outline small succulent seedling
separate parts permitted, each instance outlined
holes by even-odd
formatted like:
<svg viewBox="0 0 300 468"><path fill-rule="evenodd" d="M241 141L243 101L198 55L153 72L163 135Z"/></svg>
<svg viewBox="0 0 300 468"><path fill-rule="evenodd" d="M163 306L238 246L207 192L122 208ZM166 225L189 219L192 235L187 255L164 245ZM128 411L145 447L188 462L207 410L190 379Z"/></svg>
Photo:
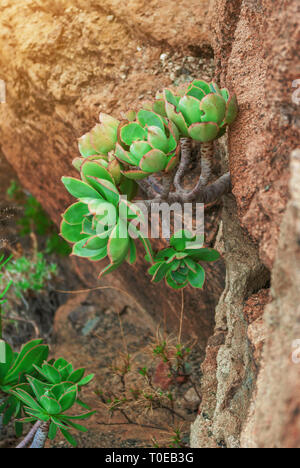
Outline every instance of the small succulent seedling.
<svg viewBox="0 0 300 468"><path fill-rule="evenodd" d="M172 236L170 243L170 247L158 253L155 258L155 262L148 271L152 277L152 283L158 283L164 279L169 287L176 290L183 289L189 285L195 288L202 289L205 281L205 270L198 262L212 262L216 261L220 258L220 254L216 250L199 247L196 236L192 237L190 233L186 231L182 231Z"/></svg>
<svg viewBox="0 0 300 468"><path fill-rule="evenodd" d="M171 172L178 165L180 149L179 140L179 133L176 125L152 111L145 110L141 110L137 113L135 121L130 122L126 122L119 127L119 143L116 147L115 154L116 158L122 163L132 168L122 172L128 178L136 180L140 180L145 178L154 173L161 172Z"/></svg>
<svg viewBox="0 0 300 468"><path fill-rule="evenodd" d="M47 376L47 382L43 382L33 377L29 376L27 378L30 386L31 392L18 388L12 391L13 395L23 403L26 416L22 421L28 423L39 422L40 424L31 448L42 448L48 436L51 441L56 437L59 430L67 441L72 445L76 447L77 443L69 431L73 429L83 432L87 432L86 428L74 422L74 421L87 419L96 412L92 411L78 415L70 415L65 413L72 408L77 401L78 397L78 388L81 382L74 383L75 378L65 382L63 373L65 368L58 370L54 366L43 365L43 376ZM49 380L61 380L61 382L54 384L49 384ZM85 379L90 381L94 376L92 376ZM79 372L84 374L84 369Z"/></svg>
<svg viewBox="0 0 300 468"><path fill-rule="evenodd" d="M0 392L2 395L2 403L0 407L0 414L3 414L3 424L7 425L12 418L21 418L23 403L12 393L16 388L26 390L30 389L26 379L26 375L34 372L34 365L38 366L47 359L49 352L48 346L44 345L42 340L33 340L22 347L20 353L14 353L8 343L5 343L5 363L0 363ZM19 422L15 422L16 433L19 437L22 434L23 424Z"/></svg>
<svg viewBox="0 0 300 468"><path fill-rule="evenodd" d="M136 261L136 246L128 228L130 221L137 218L141 215L134 205L121 197L110 174L104 167L93 161L87 161L82 165L81 172L82 180L67 177L63 177L62 181L71 195L78 198L78 202L69 207L63 215L61 227L61 234L64 239L74 244L72 255L90 259L92 261L99 261L109 257L110 263L101 273L100 277L115 270L126 260L131 264ZM149 242L139 231L135 231L145 246L147 253L151 255L151 247Z"/></svg>
<svg viewBox="0 0 300 468"><path fill-rule="evenodd" d="M89 409L79 398L79 393L82 387L88 385L94 377L94 374L91 374L84 377L85 371L84 367L74 371L72 364L62 358L61 358L53 362L45 362L41 367L34 365L35 370L39 373L39 378L41 378L47 383L51 385L55 385L60 384L64 382L70 382L78 386L78 393L77 397L76 402L85 408Z"/></svg>

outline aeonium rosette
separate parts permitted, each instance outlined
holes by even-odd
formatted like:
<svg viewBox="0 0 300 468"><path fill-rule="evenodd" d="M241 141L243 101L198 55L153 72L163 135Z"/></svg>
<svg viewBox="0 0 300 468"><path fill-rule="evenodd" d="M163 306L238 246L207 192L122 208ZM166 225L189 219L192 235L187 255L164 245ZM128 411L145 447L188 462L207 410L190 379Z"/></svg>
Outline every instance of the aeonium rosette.
<svg viewBox="0 0 300 468"><path fill-rule="evenodd" d="M226 128L237 118L238 108L237 99L235 94L230 94L227 88L220 89L216 83L208 83L202 80L196 80L189 84L185 92L178 94L174 94L170 89L165 89L163 94L165 103L165 107L163 109L161 99L157 100L156 108L161 108L163 113L177 126L180 132L180 136L190 138L203 143L211 142L225 134Z"/></svg>
<svg viewBox="0 0 300 468"><path fill-rule="evenodd" d="M70 206L62 216L61 234L64 239L74 244L72 254L95 262L100 261L108 257L111 263L101 272L100 276L112 272L126 260L132 265L136 260L136 250L135 239L139 238L143 243L148 255L152 256L151 246L149 242L131 221L142 221L142 214L138 207L130 202L125 197L121 196L110 173L97 161L88 160L81 165L81 180L69 177L63 177L62 181L71 195L78 199L76 203Z"/></svg>
<svg viewBox="0 0 300 468"><path fill-rule="evenodd" d="M115 151L115 157L124 165L128 168L122 171L123 175L130 179L139 180L149 177L152 173L163 172L168 173L172 171L178 163L180 155L179 134L176 125L160 115L154 112L142 109L136 114L131 112L131 119L124 122L119 126L118 133L118 141Z"/></svg>
<svg viewBox="0 0 300 468"><path fill-rule="evenodd" d="M98 162L102 166L109 172L120 193L127 195L128 199L131 200L136 196L138 189L137 184L132 180L126 179L121 172L122 167L114 155L114 152L117 141L117 137L120 121L106 114L102 113L100 115L100 124L95 125L92 130L81 137L78 142L78 145L81 156L74 159L73 162L74 167L80 172L82 166L86 160Z"/></svg>

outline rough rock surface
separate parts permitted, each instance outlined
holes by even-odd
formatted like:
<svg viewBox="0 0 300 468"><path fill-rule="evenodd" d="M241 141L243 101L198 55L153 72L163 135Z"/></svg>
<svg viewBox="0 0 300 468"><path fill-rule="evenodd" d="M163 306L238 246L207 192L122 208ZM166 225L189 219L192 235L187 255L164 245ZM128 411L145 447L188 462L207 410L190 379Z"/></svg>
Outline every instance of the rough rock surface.
<svg viewBox="0 0 300 468"><path fill-rule="evenodd" d="M199 415L192 428L192 436L191 441L192 447L208 447L213 448L222 447L237 448L243 422L248 416L248 408L256 377L256 369L247 335L248 325L244 317L244 301L255 292L266 286L269 280L269 272L261 262L258 255L256 247L242 230L238 220L236 206L233 196L227 196L224 204L223 219L223 235L227 273L226 286L216 311L216 326L214 336L209 339L206 357L202 367L203 374L201 391L202 395L202 403L199 410Z"/></svg>
<svg viewBox="0 0 300 468"><path fill-rule="evenodd" d="M229 161L238 213L226 203L223 218L223 233L227 271L226 289L217 308L215 333L209 340L203 371L202 387L203 397L198 417L192 428L192 446L197 447L299 447L299 366L291 362L292 345L299 337L299 245L299 153L294 153L290 169L290 153L299 143L300 132L299 109L297 105L293 83L300 76L299 61L299 5L297 1L278 1L275 8L273 1L231 0L215 0L210 4L217 75L222 83L237 92L240 108L239 116L229 133L228 145ZM267 276L260 276L262 264L272 270L271 297ZM291 200L284 216L288 198L291 173ZM254 284L260 278L265 281L253 288ZM240 232L234 244L235 232ZM239 258L239 250L246 253ZM278 250L279 234L281 239Z"/></svg>
<svg viewBox="0 0 300 468"><path fill-rule="evenodd" d="M289 155L299 144L299 113L293 81L300 79L299 56L299 2L295 0L180 0L175 2L134 0L127 1L103 0L100 7L98 0L2 0L0 22L0 79L7 81L7 104L0 107L0 141L2 152L16 170L22 182L44 205L54 220L59 221L59 214L70 201L60 183L60 176L71 173L71 161L77 153L76 139L93 126L100 110L118 115L127 108L137 106L143 100L153 96L157 89L197 77L210 78L209 55L214 48L217 80L238 94L240 113L228 136L219 145L224 167L229 164L233 182L233 196L226 197L217 244L224 249L227 272L226 287L216 311L216 328L212 337L213 312L222 288L222 265L208 272L207 290L186 297L186 331L197 336L203 348L210 336L203 365L202 400L198 417L192 428L192 446L197 447L300 447L299 353L293 347L300 338L299 319L299 227L300 173L299 152L293 153L291 168ZM141 261L134 269L122 268L114 278L113 286L128 290L157 323L166 311L173 326L177 323L180 298L177 294L150 285ZM87 268L86 262L79 262L81 273L87 284L95 285L95 270ZM102 292L111 302L121 301L119 292ZM218 215L209 221L218 222ZM112 286L109 279L103 285Z"/></svg>
<svg viewBox="0 0 300 468"><path fill-rule="evenodd" d="M217 71L216 73L222 84L234 89L238 96L240 111L239 118L233 126L229 136L230 167L234 187L233 192L237 200L239 216L242 225L259 247L260 256L267 267L271 268L275 258L280 226L288 197L289 159L290 153L299 143L299 107L291 101L294 91L293 82L300 77L299 46L299 1L279 0L275 2L270 0L213 0L211 4L210 16Z"/></svg>
<svg viewBox="0 0 300 468"><path fill-rule="evenodd" d="M300 317L299 296L300 272L300 150L292 152L291 163L290 200L282 224L278 251L272 275L272 291L273 301L267 308L265 313L266 335L266 342L264 348L261 368L257 383L257 390L254 396L249 418L241 436L241 443L243 447L282 448L300 448L300 397L299 393L300 383Z"/></svg>

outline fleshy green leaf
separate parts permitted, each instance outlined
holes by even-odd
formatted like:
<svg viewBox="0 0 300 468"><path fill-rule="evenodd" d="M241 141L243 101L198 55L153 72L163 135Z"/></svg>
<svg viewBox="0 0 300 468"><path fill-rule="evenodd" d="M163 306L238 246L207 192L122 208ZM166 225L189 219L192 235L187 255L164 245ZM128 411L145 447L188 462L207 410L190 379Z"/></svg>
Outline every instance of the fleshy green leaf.
<svg viewBox="0 0 300 468"><path fill-rule="evenodd" d="M141 140L145 140L147 137L147 133L144 128L143 128L137 123L131 123L129 124L124 126L121 130L121 139L126 145L130 146L133 142Z"/></svg>
<svg viewBox="0 0 300 468"><path fill-rule="evenodd" d="M128 253L130 244L129 239L128 230L126 224L121 220L119 220L118 224L113 230L109 240L108 247L108 255L110 259L112 264L118 264L122 263L125 259Z"/></svg>
<svg viewBox="0 0 300 468"><path fill-rule="evenodd" d="M11 366L13 362L14 356L14 354L9 344L5 342L4 347L6 348L4 349L5 355L5 361L4 363L0 363L0 384L2 383Z"/></svg>
<svg viewBox="0 0 300 468"><path fill-rule="evenodd" d="M140 167L142 171L151 173L163 171L166 167L168 163L168 160L165 154L161 151L157 149L153 149L153 150L146 154L141 160L139 166Z"/></svg>
<svg viewBox="0 0 300 468"><path fill-rule="evenodd" d="M141 170L133 170L129 171L123 171L122 174L127 178L135 181L142 180L148 177L149 177L149 173Z"/></svg>
<svg viewBox="0 0 300 468"><path fill-rule="evenodd" d="M49 429L48 437L50 440L54 440L57 434L57 432L58 428L56 424L51 421Z"/></svg>
<svg viewBox="0 0 300 468"><path fill-rule="evenodd" d="M197 141L203 142L207 142L212 141L217 138L219 131L219 127L216 123L212 122L202 122L204 123L200 123L192 124L188 129L190 137Z"/></svg>
<svg viewBox="0 0 300 468"><path fill-rule="evenodd" d="M73 225L69 224L65 221L63 220L61 224L60 231L62 237L67 241L73 243L79 242L87 237L86 234L82 234L82 228L81 224Z"/></svg>
<svg viewBox="0 0 300 468"><path fill-rule="evenodd" d="M192 287L202 289L205 282L205 271L201 265L196 264L196 273L194 273L190 270L188 275L188 279L190 284Z"/></svg>
<svg viewBox="0 0 300 468"><path fill-rule="evenodd" d="M61 432L64 437L67 441L69 443L74 447L76 448L78 444L77 443L77 442L69 432L65 429L61 429Z"/></svg>
<svg viewBox="0 0 300 468"><path fill-rule="evenodd" d="M88 207L84 204L80 202L77 202L69 207L63 215L63 219L64 219L66 223L73 225L81 224L85 216L89 214L89 212Z"/></svg>
<svg viewBox="0 0 300 468"><path fill-rule="evenodd" d="M4 379L5 384L15 381L14 380L19 378L19 374L26 373L30 374L32 372L34 364L39 365L47 359L49 352L49 348L45 345L39 344L31 348L26 348L27 352L25 354L24 347L18 358L9 372Z"/></svg>
<svg viewBox="0 0 300 468"><path fill-rule="evenodd" d="M62 410L61 406L55 399L45 395L40 398L40 400L41 404L48 414L51 415L59 414Z"/></svg>
<svg viewBox="0 0 300 468"><path fill-rule="evenodd" d="M11 392L11 393L32 409L33 409L39 412L43 412L43 410L42 408L36 401L33 397L23 390L21 389L17 390L15 390Z"/></svg>
<svg viewBox="0 0 300 468"><path fill-rule="evenodd" d="M118 205L120 197L119 193L115 185L107 180L95 178L95 179L98 184L98 191L100 192L104 199L116 206Z"/></svg>
<svg viewBox="0 0 300 468"><path fill-rule="evenodd" d="M130 265L134 265L137 259L137 251L135 243L133 239L129 238L129 243L130 243L129 247L129 251L128 255L127 260Z"/></svg>
<svg viewBox="0 0 300 468"><path fill-rule="evenodd" d="M100 194L93 188L89 185L82 181L71 177L62 177L62 181L69 193L76 198L80 199L89 198L95 199L100 199L102 198Z"/></svg>
<svg viewBox="0 0 300 468"><path fill-rule="evenodd" d="M172 278L170 274L166 276L166 284L173 289L176 290L184 289L188 284L188 281L186 281L186 283L181 284L177 284Z"/></svg>
<svg viewBox="0 0 300 468"><path fill-rule="evenodd" d="M100 164L96 162L92 161L87 161L82 165L81 170L82 179L86 181L89 184L96 190L98 189L97 185L94 183L94 179L91 179L91 177L96 178L108 180L110 182L114 184L114 181L107 169L106 169Z"/></svg>
<svg viewBox="0 0 300 468"><path fill-rule="evenodd" d="M61 411L63 412L66 411L71 408L74 404L76 400L77 396L77 387L76 387L61 395L63 396L59 399L59 403L61 407Z"/></svg>
<svg viewBox="0 0 300 468"><path fill-rule="evenodd" d="M137 117L142 127L152 127L154 126L159 128L164 131L164 122L163 118L159 115L158 115L151 111L145 110L144 111L143 109L138 112Z"/></svg>
<svg viewBox="0 0 300 468"><path fill-rule="evenodd" d="M179 104L179 108L182 114L183 115L188 126L188 128L191 124L201 122L201 117L203 113L200 109L200 104L199 100L191 96L185 96L180 100Z"/></svg>
<svg viewBox="0 0 300 468"><path fill-rule="evenodd" d="M219 125L221 124L224 119L226 110L226 103L224 99L220 96L216 94L210 94L203 98L200 104L200 108L205 114L201 117L202 122L214 122Z"/></svg>
<svg viewBox="0 0 300 468"><path fill-rule="evenodd" d="M210 262L214 262L220 259L220 253L213 249L212 249L205 248L196 250L190 249L186 249L189 253L193 260L199 261Z"/></svg>
<svg viewBox="0 0 300 468"><path fill-rule="evenodd" d="M69 381L72 382L77 383L83 378L85 371L85 369L84 368L80 368L73 372L68 378Z"/></svg>
<svg viewBox="0 0 300 468"><path fill-rule="evenodd" d="M102 251L89 249L87 247L83 247L86 245L86 239L76 243L73 247L73 251L72 253L73 255L85 258L93 258L102 253Z"/></svg>
<svg viewBox="0 0 300 468"><path fill-rule="evenodd" d="M159 150L165 153L169 153L169 141L167 136L166 135L165 131L158 127L152 126L148 128L148 141L150 145L154 148ZM173 139L172 146L173 146L172 151L174 148L174 137ZM150 151L152 147L150 147L148 151ZM175 149L176 147L176 141L175 143Z"/></svg>

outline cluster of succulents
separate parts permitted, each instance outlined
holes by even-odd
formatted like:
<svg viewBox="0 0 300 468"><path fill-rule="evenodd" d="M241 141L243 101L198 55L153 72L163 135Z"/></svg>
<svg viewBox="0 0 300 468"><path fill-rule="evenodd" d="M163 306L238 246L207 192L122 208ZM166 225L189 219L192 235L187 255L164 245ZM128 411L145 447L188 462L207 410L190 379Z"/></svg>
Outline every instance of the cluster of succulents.
<svg viewBox="0 0 300 468"><path fill-rule="evenodd" d="M0 363L0 390L2 402L0 408L0 412L3 416L2 423L7 426L11 419L15 420L16 435L20 437L23 432L23 424L36 422L47 423L47 436L53 441L59 429L68 442L76 447L76 442L69 431L74 429L85 432L85 428L79 425L73 421L87 419L95 412L91 411L76 415L65 413L77 404L90 411L90 409L79 397L82 387L89 384L93 378L93 374L85 376L85 368L74 370L72 364L63 359L47 361L49 353L49 348L40 338L25 344L19 353L14 353L8 343L5 342L5 363Z"/></svg>
<svg viewBox="0 0 300 468"><path fill-rule="evenodd" d="M130 233L128 220L138 220L140 214L131 202L137 194L139 181L157 173L172 174L180 161L181 147L180 138L190 138L203 143L210 142L222 136L228 127L236 118L238 108L235 94L231 95L226 88L221 89L215 84L196 79L183 90L178 90L177 94L167 89L153 102L137 112L130 110L122 121L105 114L100 114L100 123L79 139L79 149L81 156L74 160L73 164L80 173L81 180L65 177L62 180L67 189L78 201L64 213L61 228L61 235L69 242L73 243L73 255L87 258L93 261L100 261L108 256L110 263L99 276L112 272L126 260L134 264L136 257L136 245ZM191 278L195 272L182 264L179 271L169 272L167 284L175 289L187 282L183 277L187 275ZM137 236L141 239L145 247L147 255L153 265L153 257L149 241L136 229ZM119 212L126 202L126 221ZM199 286L202 282L190 280L186 283ZM200 274L200 267L196 266L195 271ZM126 195L128 201L124 201L122 195ZM175 276L178 281L172 281Z"/></svg>
<svg viewBox="0 0 300 468"><path fill-rule="evenodd" d="M164 279L168 286L176 290L183 289L189 285L196 288L202 289L205 281L205 271L203 267L199 262L215 262L220 258L220 254L214 249L203 248L203 239L199 239L187 231L180 231L171 237L170 242L170 247L159 252L155 258L154 263L147 272L152 276L152 283L158 283Z"/></svg>

